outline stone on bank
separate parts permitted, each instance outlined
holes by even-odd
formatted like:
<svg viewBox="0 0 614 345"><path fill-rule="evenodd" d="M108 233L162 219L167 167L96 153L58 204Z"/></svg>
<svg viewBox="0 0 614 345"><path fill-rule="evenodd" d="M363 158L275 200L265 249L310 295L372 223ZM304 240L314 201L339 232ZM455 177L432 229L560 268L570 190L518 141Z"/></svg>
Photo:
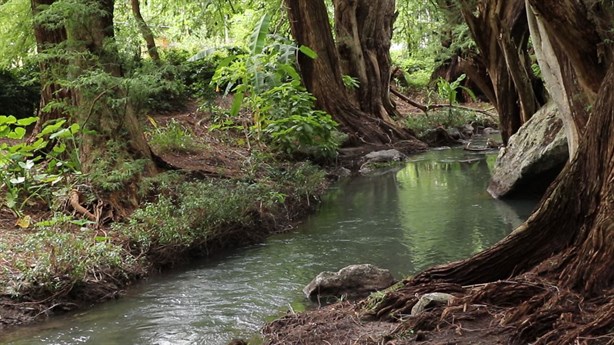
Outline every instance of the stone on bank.
<svg viewBox="0 0 614 345"><path fill-rule="evenodd" d="M336 272L325 271L317 275L303 290L306 297L313 300L323 297L337 297L346 296L352 298L364 297L372 292L384 289L394 284L395 280L389 270L380 268L370 264L359 264L345 267Z"/></svg>

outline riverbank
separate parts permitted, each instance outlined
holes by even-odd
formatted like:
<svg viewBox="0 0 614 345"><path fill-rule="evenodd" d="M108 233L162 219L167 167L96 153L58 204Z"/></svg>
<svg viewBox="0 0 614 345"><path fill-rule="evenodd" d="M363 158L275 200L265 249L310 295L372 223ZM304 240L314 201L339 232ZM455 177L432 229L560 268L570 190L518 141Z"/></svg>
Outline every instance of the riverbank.
<svg viewBox="0 0 614 345"><path fill-rule="evenodd" d="M78 180L73 183L74 189L57 196L55 211L40 203L28 203L19 217L5 207L0 210L0 329L23 325L120 297L133 284L157 272L167 270L192 260L261 241L272 234L288 231L307 214L313 211L334 174L326 172L324 167L307 161L291 161L270 153L266 149L246 147L241 131L212 131L209 122L202 122L203 115L193 108L185 112L159 115L148 119L147 137L157 158L166 169L155 176L144 180L136 187L141 200L140 205L130 216L118 222L112 221L112 215L101 213L98 205L88 200L96 200L94 187ZM342 164L354 165L361 155L377 148L368 147L343 153L338 162L328 165L331 171ZM400 149L408 153L425 149L405 142ZM105 183L105 177L98 177L97 183ZM88 220L93 215L98 221Z"/></svg>
<svg viewBox="0 0 614 345"><path fill-rule="evenodd" d="M224 141L232 138L213 135L201 129L197 141L188 143L200 149L168 149L159 144L151 146L170 169L144 180L138 187L142 205L129 217L119 222L112 222L99 215L97 222L87 220L85 212L96 213L96 209L81 211L68 200L61 200L63 212L53 212L38 203L27 205L21 218L4 208L0 210L0 329L40 321L58 313L79 309L121 296L130 285L154 273L187 262L196 257L208 256L229 249L261 241L271 234L290 230L297 221L316 207L319 197L329 182L323 169L311 163L285 161L265 152L251 151ZM192 116L188 113L156 118L157 126L180 122L187 129ZM74 193L79 193L80 203L87 206L88 186L76 186ZM189 134L199 129L192 125ZM185 145L188 140L184 137L180 144ZM152 134L150 141L157 140Z"/></svg>

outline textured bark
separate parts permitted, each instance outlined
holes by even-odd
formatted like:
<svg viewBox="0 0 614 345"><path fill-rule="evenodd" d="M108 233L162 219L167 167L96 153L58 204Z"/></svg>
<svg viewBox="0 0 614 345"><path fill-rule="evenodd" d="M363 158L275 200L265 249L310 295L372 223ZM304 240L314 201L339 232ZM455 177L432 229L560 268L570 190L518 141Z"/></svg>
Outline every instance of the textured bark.
<svg viewBox="0 0 614 345"><path fill-rule="evenodd" d="M160 61L160 57L156 46L153 33L149 26L148 26L141 13L139 0L131 0L131 7L133 15L136 21L142 36L146 43L147 50L152 60L156 63Z"/></svg>
<svg viewBox="0 0 614 345"><path fill-rule="evenodd" d="M504 1L480 1L474 6L465 1L461 6L461 12L479 49L481 58L490 78L494 93L494 99L489 99L499 112L503 141L507 143L508 138L517 131L520 126L534 114L541 106L537 96L540 91L533 86L533 77L531 72L527 50L528 38L528 26L525 11L524 1L520 0Z"/></svg>
<svg viewBox="0 0 614 345"><path fill-rule="evenodd" d="M374 88L376 94L372 104L365 103L365 110L361 109L360 102L350 94L343 84L339 53L336 48L328 18L326 7L322 0L285 0L286 5L293 35L298 44L308 46L319 54L315 60L300 54L298 60L305 86L316 98L317 106L331 114L335 120L341 124L342 128L349 136L352 144L368 143L377 144L388 144L400 140L413 139L410 133L396 125L381 108L387 108L381 95L388 92L383 85L361 84L361 92L372 92L366 89ZM356 72L359 77L371 82L370 78L375 79L375 75L379 72L379 80L387 82L389 72L383 71L386 75L381 75L381 69L386 63L380 65L375 51L369 49L367 57L363 55L364 61L360 59L365 67ZM356 51L346 53L358 55L364 53ZM371 112L371 108L376 108L378 112ZM367 64L371 66L369 70L365 69ZM354 41L354 33L349 38ZM375 31L370 31L364 28L369 32L375 35ZM339 19L344 21L353 19ZM341 6L338 1L336 6ZM355 45L353 49L359 49ZM355 27L352 31L359 29Z"/></svg>
<svg viewBox="0 0 614 345"><path fill-rule="evenodd" d="M395 0L387 0L371 1L367 0L334 0L336 41L341 63L341 70L343 74L357 78L360 84L354 95L362 111L392 123L391 115L396 115L396 111L389 97L391 66L391 62L389 53L395 16Z"/></svg>
<svg viewBox="0 0 614 345"><path fill-rule="evenodd" d="M495 246L465 261L429 270L416 277L416 281L438 279L450 280L463 284L486 282L515 275L525 271L554 254L569 250L574 253L574 261L588 266L566 265L564 277L569 286L580 287L583 292L595 293L605 286L611 286L614 271L605 269L601 266L614 264L614 250L612 209L614 205L614 135L614 65L611 64L605 80L601 79L600 90L588 89L588 93L599 95L589 120L578 132L585 133L580 140L578 154L555 181L532 216L510 236ZM594 68L592 59L572 60L573 53L569 58L572 69L562 69L562 79L574 78L574 74ZM555 22L561 19L555 16L564 14L552 11L545 19ZM584 54L575 54L578 58L596 49L586 45ZM577 2L551 3L558 8ZM566 36L566 32L559 30L555 37ZM603 248L598 248L589 249L593 244ZM577 114L584 117L584 111ZM571 32L576 27L568 27ZM586 268L594 265L594 270ZM582 254L579 248L585 248ZM584 27L582 32L589 32ZM591 68L583 65L590 64Z"/></svg>
<svg viewBox="0 0 614 345"><path fill-rule="evenodd" d="M429 269L406 282L408 294L398 293L384 303L378 315L402 309L412 287L431 282L457 283L462 285L488 283L466 303L480 303L474 300L495 300L504 293L509 296L519 296L507 284L499 285L495 281L502 279L513 283L529 279L547 280L549 288L535 290L532 298L516 300L517 305L510 306L502 322L518 331L512 338L512 343L557 344L581 343L585 339L592 339L609 332L614 326L614 307L611 302L614 297L614 194L614 84L614 65L611 48L599 44L595 46L578 43L572 47L568 38L594 40L593 34L599 34L602 42L608 42L611 32L599 29L602 23L611 21L614 4L603 5L590 1L554 1L528 0L534 10L538 8L555 54L544 54L540 61L559 68L553 75L560 79L566 91L575 79L579 93L570 106L577 131L580 135L576 154L551 186L538 207L527 221L506 238L491 248L465 260ZM580 26L557 26L557 31L547 28L554 23L561 23L572 18ZM582 314L570 322L562 321L574 313ZM591 303L591 311L587 312L582 309L585 302ZM599 77L595 70L605 67L607 71ZM596 66L594 56L601 56L601 62Z"/></svg>
<svg viewBox="0 0 614 345"><path fill-rule="evenodd" d="M115 140L126 144L126 153L134 159L150 158L150 151L133 108L127 99L123 112L111 109L107 103L111 95L117 95L125 92L118 88L97 90L95 94L81 92L77 94L78 105L87 110L79 112L79 121L83 127L97 131L96 135L84 134L81 149L82 168L86 173L90 170L94 161L103 156L110 141ZM122 77L122 70L117 58L117 51L105 45L106 41L114 39L113 18L114 0L92 0L92 6L99 6L102 11L87 21L87 29L78 25L71 27L70 35L82 43L82 49L99 58L103 71L115 77ZM95 67L87 58L76 62L84 72Z"/></svg>
<svg viewBox="0 0 614 345"><path fill-rule="evenodd" d="M53 73L53 65L66 65L67 61L57 58L40 59L39 64L42 88L38 115L40 119L33 130L32 137L41 131L42 124L50 120L67 117L69 115L65 108L59 107L53 107L45 109L49 104L56 102L62 102L71 105L71 91L54 82ZM41 54L46 52L50 49L63 42L67 39L66 31L64 27L51 28L35 21L34 28L34 33L37 49L37 53ZM35 18L45 6L49 6L57 0L31 0L31 10Z"/></svg>
<svg viewBox="0 0 614 345"><path fill-rule="evenodd" d="M108 164L104 169L122 169L122 163L142 159L146 162L143 175L154 174L154 169L150 151L134 109L130 103L127 93L118 84L102 85L94 88L85 87L70 90L72 109L70 121L79 123L83 128L91 131L81 131L80 151L81 169L84 173L90 173L99 167L94 164L104 158ZM85 73L105 73L113 77L122 78L122 70L115 47L106 43L114 38L113 16L114 0L88 0L88 6L100 10L91 12L90 17L77 21L70 21L65 30L57 32L55 44L61 43L68 38L73 54L67 54L66 60L70 58L71 70L67 71L59 66L48 66L58 73L55 77L71 81ZM120 218L127 215L138 203L136 195L136 184L141 175L136 173L135 178L119 190L101 192L99 196L109 206L114 218ZM125 99L123 106L117 106L118 99ZM52 61L57 64L66 64L66 61ZM112 144L114 148L112 153L109 152ZM69 114L58 114L65 117Z"/></svg>

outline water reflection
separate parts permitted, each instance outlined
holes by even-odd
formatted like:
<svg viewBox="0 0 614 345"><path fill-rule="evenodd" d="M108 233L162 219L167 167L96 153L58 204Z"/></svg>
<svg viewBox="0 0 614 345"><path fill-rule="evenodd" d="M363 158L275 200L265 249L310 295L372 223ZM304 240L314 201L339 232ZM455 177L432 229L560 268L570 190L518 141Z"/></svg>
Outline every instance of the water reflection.
<svg viewBox="0 0 614 345"><path fill-rule="evenodd" d="M371 263L388 268L399 278L438 263L462 258L491 245L507 234L527 216L534 202L514 200L514 205L491 199L485 191L494 157L466 153L460 149L427 153L416 157L401 170L378 176L359 177L341 182L327 194L319 211L292 233L273 237L265 243L229 253L221 258L201 261L179 272L156 278L131 291L129 296L82 313L68 316L37 327L20 330L0 340L2 344L225 344L231 337L248 336L260 328L267 317L290 308L301 309L305 302L300 290L321 270L335 270L352 263Z"/></svg>

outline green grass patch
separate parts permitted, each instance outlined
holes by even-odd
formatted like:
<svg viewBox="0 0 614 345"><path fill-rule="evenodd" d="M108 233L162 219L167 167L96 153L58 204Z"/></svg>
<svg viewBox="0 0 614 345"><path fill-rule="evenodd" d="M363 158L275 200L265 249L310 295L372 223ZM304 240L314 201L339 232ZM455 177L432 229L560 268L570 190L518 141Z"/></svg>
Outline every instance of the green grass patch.
<svg viewBox="0 0 614 345"><path fill-rule="evenodd" d="M127 224L115 224L113 229L120 231L145 253L160 247L173 247L188 248L201 245L205 245L214 241L223 241L230 231L241 229L247 232L245 238L250 238L250 231L255 231L263 219L283 217L288 203L305 201L320 193L325 183L325 175L322 170L308 163L300 163L284 166L270 166L256 178L248 180L207 180L191 181L179 173L163 174L147 183L151 191L159 196L135 212Z"/></svg>

